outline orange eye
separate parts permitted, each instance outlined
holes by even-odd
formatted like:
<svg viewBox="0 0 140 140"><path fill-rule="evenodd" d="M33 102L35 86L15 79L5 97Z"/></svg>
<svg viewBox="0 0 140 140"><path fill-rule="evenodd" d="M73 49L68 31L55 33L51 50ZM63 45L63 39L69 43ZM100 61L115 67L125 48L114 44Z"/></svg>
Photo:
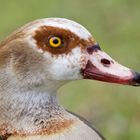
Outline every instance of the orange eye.
<svg viewBox="0 0 140 140"><path fill-rule="evenodd" d="M59 37L51 37L49 40L49 42L50 46L56 48L60 47L62 43L62 39Z"/></svg>

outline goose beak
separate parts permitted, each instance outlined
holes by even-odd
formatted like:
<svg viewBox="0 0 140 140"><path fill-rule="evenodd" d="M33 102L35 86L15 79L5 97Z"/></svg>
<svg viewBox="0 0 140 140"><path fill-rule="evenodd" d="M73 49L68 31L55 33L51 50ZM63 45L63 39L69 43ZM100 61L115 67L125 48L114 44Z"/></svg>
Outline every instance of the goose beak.
<svg viewBox="0 0 140 140"><path fill-rule="evenodd" d="M91 47L87 48L87 50L89 57L88 61L85 68L81 71L83 75L84 79L92 79L106 82L122 84L126 85L139 86L140 86L140 73L135 72L130 69L125 67L121 65L111 58L111 57L101 50L98 44L95 45Z"/></svg>

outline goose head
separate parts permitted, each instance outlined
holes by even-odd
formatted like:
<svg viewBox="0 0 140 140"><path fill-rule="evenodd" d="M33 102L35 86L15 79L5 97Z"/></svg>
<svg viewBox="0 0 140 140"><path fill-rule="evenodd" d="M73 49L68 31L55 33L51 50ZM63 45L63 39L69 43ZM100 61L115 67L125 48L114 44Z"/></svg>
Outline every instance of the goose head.
<svg viewBox="0 0 140 140"><path fill-rule="evenodd" d="M2 54L3 58L1 61L8 61L5 63L0 62L0 64L7 64L11 68L11 72L12 82L14 79L17 86L19 84L23 86L26 85L26 87L34 85L48 84L48 81L53 81L54 85L52 88L57 88L68 81L83 79L87 79L98 80L106 82L137 86L140 86L140 74L130 69L123 66L118 63L102 50L97 42L87 29L86 29L81 25L73 21L67 19L59 18L48 18L46 19L41 19L28 24L24 26L15 32L9 37L1 43L1 52L7 53L7 56ZM48 86L50 88L52 84ZM9 59L6 58L9 56Z"/></svg>

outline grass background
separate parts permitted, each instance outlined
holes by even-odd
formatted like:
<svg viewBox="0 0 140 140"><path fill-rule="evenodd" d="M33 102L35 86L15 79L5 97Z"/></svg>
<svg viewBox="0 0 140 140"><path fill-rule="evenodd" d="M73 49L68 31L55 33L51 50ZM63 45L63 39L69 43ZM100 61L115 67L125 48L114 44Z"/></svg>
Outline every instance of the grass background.
<svg viewBox="0 0 140 140"><path fill-rule="evenodd" d="M99 43L104 50L118 61L123 64L134 69L140 70L140 25L140 1L136 0L105 0L107 1L99 0L32 0L23 0L25 1L17 0L0 0L0 40L4 39L8 35L17 28L21 26L30 21L41 18L52 17L63 17L71 19L76 21L82 24L92 33ZM140 89L132 87L110 84L100 82L92 81L83 81L78 81L72 82L66 85L59 90L59 94L61 101L66 108L79 114L83 116L98 127L106 138L109 140L140 140Z"/></svg>

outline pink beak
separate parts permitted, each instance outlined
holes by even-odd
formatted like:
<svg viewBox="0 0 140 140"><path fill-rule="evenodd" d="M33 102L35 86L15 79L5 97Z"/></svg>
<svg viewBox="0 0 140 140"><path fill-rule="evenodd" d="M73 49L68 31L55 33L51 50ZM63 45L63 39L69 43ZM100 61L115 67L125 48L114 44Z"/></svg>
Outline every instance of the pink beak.
<svg viewBox="0 0 140 140"><path fill-rule="evenodd" d="M81 72L83 75L84 79L93 79L106 82L114 83L123 84L127 85L140 86L140 74L131 70L130 69L125 67L121 65L111 58L111 57L101 50L98 44L95 45L91 47L87 48L87 51L89 55L89 58L86 66Z"/></svg>

